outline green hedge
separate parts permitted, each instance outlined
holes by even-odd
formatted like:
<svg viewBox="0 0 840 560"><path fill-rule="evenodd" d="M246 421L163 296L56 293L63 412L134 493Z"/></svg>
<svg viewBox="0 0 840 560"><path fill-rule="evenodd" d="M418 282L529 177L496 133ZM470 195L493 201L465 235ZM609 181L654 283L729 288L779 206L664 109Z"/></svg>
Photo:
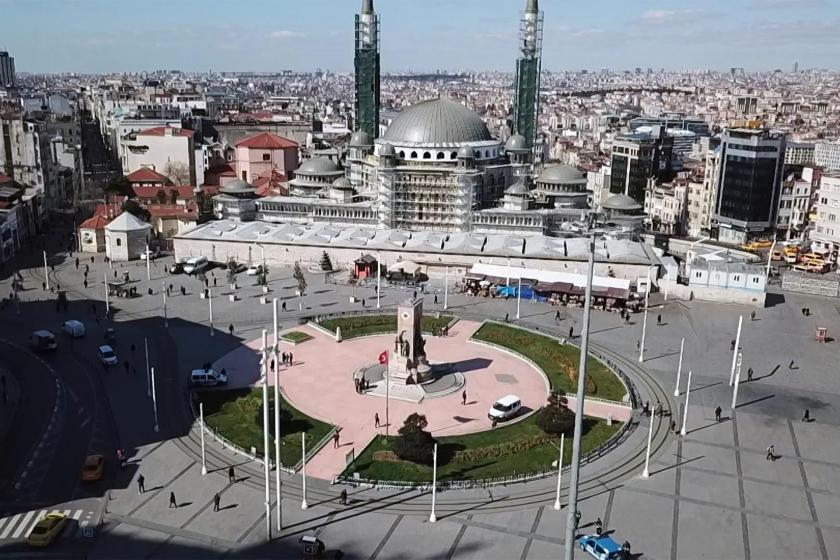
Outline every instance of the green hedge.
<svg viewBox="0 0 840 560"><path fill-rule="evenodd" d="M341 328L342 339L346 339L375 334L396 333L397 327L397 316L381 314L363 315L342 317L323 320L317 324L335 334L337 327ZM432 333L444 327L452 321L452 316L435 317L426 315L422 317L421 327L424 333Z"/></svg>

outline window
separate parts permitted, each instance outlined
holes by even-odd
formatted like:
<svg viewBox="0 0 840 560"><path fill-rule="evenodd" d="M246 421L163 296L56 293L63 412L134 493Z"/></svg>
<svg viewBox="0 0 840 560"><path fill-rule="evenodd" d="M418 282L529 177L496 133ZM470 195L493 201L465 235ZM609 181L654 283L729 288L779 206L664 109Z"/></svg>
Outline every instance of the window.
<svg viewBox="0 0 840 560"><path fill-rule="evenodd" d="M122 242L121 238L116 238L116 244L118 247L121 246L121 240Z"/></svg>
<svg viewBox="0 0 840 560"><path fill-rule="evenodd" d="M450 155L450 159L455 160L457 157L457 152L452 151Z"/></svg>
<svg viewBox="0 0 840 560"><path fill-rule="evenodd" d="M406 158L405 157L405 153L404 151L400 151L399 153L399 157L402 159Z"/></svg>
<svg viewBox="0 0 840 560"><path fill-rule="evenodd" d="M424 152L423 157L423 159L427 159L425 160L431 159L431 153L427 151L428 152Z"/></svg>
<svg viewBox="0 0 840 560"><path fill-rule="evenodd" d="M248 171L244 170L242 172L242 179L243 181L247 181L247 172Z"/></svg>
<svg viewBox="0 0 840 560"><path fill-rule="evenodd" d="M485 158L490 158L490 151L488 150L486 150L484 156L485 154Z"/></svg>
<svg viewBox="0 0 840 560"><path fill-rule="evenodd" d="M266 153L262 154L262 160L265 161L269 161L271 160L271 156L270 153Z"/></svg>
<svg viewBox="0 0 840 560"><path fill-rule="evenodd" d="M418 158L418 153L416 151L412 151L414 152L411 152L411 158L415 159Z"/></svg>
<svg viewBox="0 0 840 560"><path fill-rule="evenodd" d="M437 161L438 160L442 160L445 159L445 154L442 152L438 152L436 156Z"/></svg>

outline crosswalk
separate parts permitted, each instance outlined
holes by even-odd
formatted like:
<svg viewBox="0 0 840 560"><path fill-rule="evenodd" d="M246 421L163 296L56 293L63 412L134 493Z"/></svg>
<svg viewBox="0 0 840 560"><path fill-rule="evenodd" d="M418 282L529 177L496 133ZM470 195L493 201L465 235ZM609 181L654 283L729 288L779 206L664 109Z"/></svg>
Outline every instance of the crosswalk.
<svg viewBox="0 0 840 560"><path fill-rule="evenodd" d="M94 517L94 512L82 509L69 510L53 509L42 509L19 513L8 517L0 518L0 541L8 540L23 539L28 535L34 525L47 514L53 511L63 512L67 519L61 538L82 538L83 526L91 525Z"/></svg>

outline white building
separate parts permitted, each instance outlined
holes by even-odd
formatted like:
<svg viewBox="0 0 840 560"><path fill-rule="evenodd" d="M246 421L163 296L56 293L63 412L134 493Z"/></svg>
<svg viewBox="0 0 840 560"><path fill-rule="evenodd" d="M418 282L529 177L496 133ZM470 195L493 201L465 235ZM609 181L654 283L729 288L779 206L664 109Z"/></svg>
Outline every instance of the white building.
<svg viewBox="0 0 840 560"><path fill-rule="evenodd" d="M687 181L676 181L669 183L656 185L646 190L645 194L644 209L647 216L647 222L650 226L651 230L672 235L682 235L685 225L685 219L687 196L689 185Z"/></svg>
<svg viewBox="0 0 840 560"><path fill-rule="evenodd" d="M707 150L706 156L703 184L691 182L688 189L686 214L687 224L687 236L697 238L708 236L710 229L713 203L717 196L717 185L719 170L719 150Z"/></svg>
<svg viewBox="0 0 840 560"><path fill-rule="evenodd" d="M830 257L830 262L837 263L838 253L840 249L840 173L822 174L817 195L817 202L814 209L814 222L810 234L810 238L813 242L812 248L816 251L827 253Z"/></svg>
<svg viewBox="0 0 840 560"><path fill-rule="evenodd" d="M123 139L123 145L122 164L123 174L127 175L143 167L149 168L168 177L176 184L196 185L195 152L193 140L193 132L185 129L167 126L161 126L127 134Z"/></svg>
<svg viewBox="0 0 840 560"><path fill-rule="evenodd" d="M149 232L153 226L140 220L128 212L124 212L104 227L105 233L105 244L106 254L112 262L123 262L137 259L146 251L149 240Z"/></svg>
<svg viewBox="0 0 840 560"><path fill-rule="evenodd" d="M786 144L785 155L785 165L813 165L815 158L815 145L811 143L789 142Z"/></svg>
<svg viewBox="0 0 840 560"><path fill-rule="evenodd" d="M611 166L605 165L595 172L591 172L587 174L587 183L586 190L591 193L589 203L590 207L598 212L606 200L612 196L609 189L611 180Z"/></svg>
<svg viewBox="0 0 840 560"><path fill-rule="evenodd" d="M834 142L832 143L824 142L815 144L814 162L817 166L821 166L828 170L840 170L840 142Z"/></svg>
<svg viewBox="0 0 840 560"><path fill-rule="evenodd" d="M798 239L802 237L808 222L809 208L812 190L810 181L799 179L783 182L779 203L776 228L780 233L784 233L786 239Z"/></svg>

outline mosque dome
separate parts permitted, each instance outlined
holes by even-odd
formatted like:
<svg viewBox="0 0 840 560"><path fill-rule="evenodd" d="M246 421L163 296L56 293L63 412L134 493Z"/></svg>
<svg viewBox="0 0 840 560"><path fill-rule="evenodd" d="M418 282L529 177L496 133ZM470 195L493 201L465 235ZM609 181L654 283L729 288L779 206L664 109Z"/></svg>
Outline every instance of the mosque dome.
<svg viewBox="0 0 840 560"><path fill-rule="evenodd" d="M380 146L379 155L382 156L391 156L391 157L395 156L395 151L393 145L389 143L385 143Z"/></svg>
<svg viewBox="0 0 840 560"><path fill-rule="evenodd" d="M457 154L457 158L471 159L475 159L475 154L472 148L468 147L469 146L465 146L460 148Z"/></svg>
<svg viewBox="0 0 840 560"><path fill-rule="evenodd" d="M255 187L249 183L243 180L239 179L231 182L219 188L220 193L229 194L251 193L255 192Z"/></svg>
<svg viewBox="0 0 840 560"><path fill-rule="evenodd" d="M353 189L353 186L350 180L345 177L340 177L333 182L332 185L333 188L342 189Z"/></svg>
<svg viewBox="0 0 840 560"><path fill-rule="evenodd" d="M384 134L383 140L399 144L416 144L443 145L494 140L485 123L478 114L461 104L446 98L437 98L416 103L402 111L393 121Z"/></svg>
<svg viewBox="0 0 840 560"><path fill-rule="evenodd" d="M623 194L618 194L610 197L605 200L602 205L602 208L608 210L613 210L621 212L635 212L641 210L642 206L631 197Z"/></svg>
<svg viewBox="0 0 840 560"><path fill-rule="evenodd" d="M536 180L537 183L554 184L585 184L586 180L578 169L572 166L560 164L547 167L540 173Z"/></svg>
<svg viewBox="0 0 840 560"><path fill-rule="evenodd" d="M295 172L297 175L309 175L320 176L338 173L343 173L338 167L336 163L326 157L319 157L305 160Z"/></svg>
<svg viewBox="0 0 840 560"><path fill-rule="evenodd" d="M352 134L350 138L349 147L368 147L373 145L373 142L369 134L364 131L360 130Z"/></svg>
<svg viewBox="0 0 840 560"><path fill-rule="evenodd" d="M529 151L527 140L523 135L515 134L510 136L505 144L505 150L508 152L525 152Z"/></svg>

